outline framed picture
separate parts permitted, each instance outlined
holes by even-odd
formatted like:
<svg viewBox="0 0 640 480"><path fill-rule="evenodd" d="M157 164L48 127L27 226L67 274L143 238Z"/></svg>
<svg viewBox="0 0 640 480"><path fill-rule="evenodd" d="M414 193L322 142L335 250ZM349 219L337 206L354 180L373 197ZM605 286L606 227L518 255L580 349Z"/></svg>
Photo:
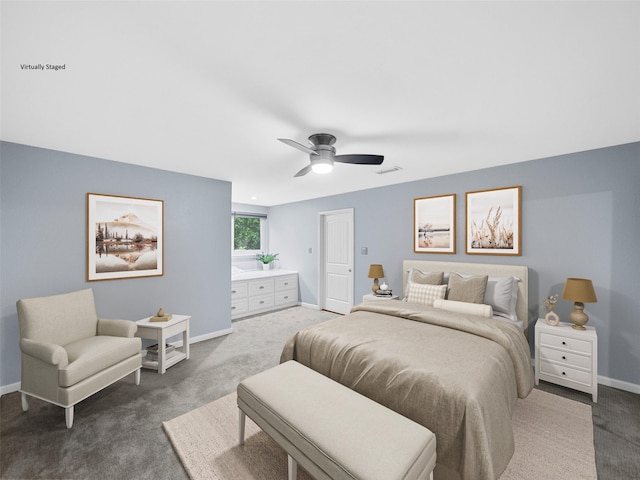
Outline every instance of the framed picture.
<svg viewBox="0 0 640 480"><path fill-rule="evenodd" d="M455 221L455 214L456 198L455 194L441 196L418 198L414 199L414 252L419 253L443 253L454 254L456 250Z"/></svg>
<svg viewBox="0 0 640 480"><path fill-rule="evenodd" d="M517 256L521 255L521 186L471 192L466 192L466 254L512 255Z"/></svg>
<svg viewBox="0 0 640 480"><path fill-rule="evenodd" d="M164 232L163 227L163 200L157 200L87 193L87 233L88 281L142 277L163 275Z"/></svg>

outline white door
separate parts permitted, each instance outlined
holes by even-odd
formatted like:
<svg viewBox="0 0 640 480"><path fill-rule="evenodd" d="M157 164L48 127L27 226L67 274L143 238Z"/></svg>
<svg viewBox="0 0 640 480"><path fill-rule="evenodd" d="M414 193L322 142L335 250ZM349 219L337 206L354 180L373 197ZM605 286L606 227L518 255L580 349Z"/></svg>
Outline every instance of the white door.
<svg viewBox="0 0 640 480"><path fill-rule="evenodd" d="M347 314L353 305L354 287L353 274L354 252L354 230L353 209L321 213L322 220L321 225L321 308L338 313Z"/></svg>

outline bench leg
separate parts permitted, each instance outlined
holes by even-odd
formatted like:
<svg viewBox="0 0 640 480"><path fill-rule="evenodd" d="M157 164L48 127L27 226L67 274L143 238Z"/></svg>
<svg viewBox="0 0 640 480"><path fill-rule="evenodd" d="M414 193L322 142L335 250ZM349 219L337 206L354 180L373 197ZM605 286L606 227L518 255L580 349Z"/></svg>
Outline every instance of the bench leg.
<svg viewBox="0 0 640 480"><path fill-rule="evenodd" d="M288 480L296 480L297 478L297 462L290 456L292 455L288 455Z"/></svg>
<svg viewBox="0 0 640 480"><path fill-rule="evenodd" d="M240 409L239 410L239 445L244 445L245 423L246 414Z"/></svg>

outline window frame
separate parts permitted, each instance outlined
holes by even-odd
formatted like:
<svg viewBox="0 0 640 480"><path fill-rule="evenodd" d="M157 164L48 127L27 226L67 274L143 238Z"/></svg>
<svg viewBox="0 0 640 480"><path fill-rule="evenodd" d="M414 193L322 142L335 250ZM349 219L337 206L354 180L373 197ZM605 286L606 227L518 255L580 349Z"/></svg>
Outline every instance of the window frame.
<svg viewBox="0 0 640 480"><path fill-rule="evenodd" d="M232 212L231 219L231 237L232 257L254 257L259 254L268 251L267 224L267 215L265 214L241 212ZM260 218L260 248L256 250L235 250L235 217L252 218Z"/></svg>

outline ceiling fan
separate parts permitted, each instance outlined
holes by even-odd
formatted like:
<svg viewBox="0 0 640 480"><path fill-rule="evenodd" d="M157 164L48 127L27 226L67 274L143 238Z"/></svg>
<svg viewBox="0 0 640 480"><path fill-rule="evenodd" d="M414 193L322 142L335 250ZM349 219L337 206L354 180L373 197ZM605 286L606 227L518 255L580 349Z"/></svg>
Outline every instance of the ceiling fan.
<svg viewBox="0 0 640 480"><path fill-rule="evenodd" d="M337 141L334 135L323 133L318 133L309 136L310 148L299 143L289 139L278 138L278 140L286 144L309 154L310 160L310 164L305 167L295 174L294 177L299 177L305 175L311 171L318 173L329 173L333 168L334 162L364 165L379 165L383 163L384 156L378 155L354 154L340 155L336 155L336 150L333 144Z"/></svg>

